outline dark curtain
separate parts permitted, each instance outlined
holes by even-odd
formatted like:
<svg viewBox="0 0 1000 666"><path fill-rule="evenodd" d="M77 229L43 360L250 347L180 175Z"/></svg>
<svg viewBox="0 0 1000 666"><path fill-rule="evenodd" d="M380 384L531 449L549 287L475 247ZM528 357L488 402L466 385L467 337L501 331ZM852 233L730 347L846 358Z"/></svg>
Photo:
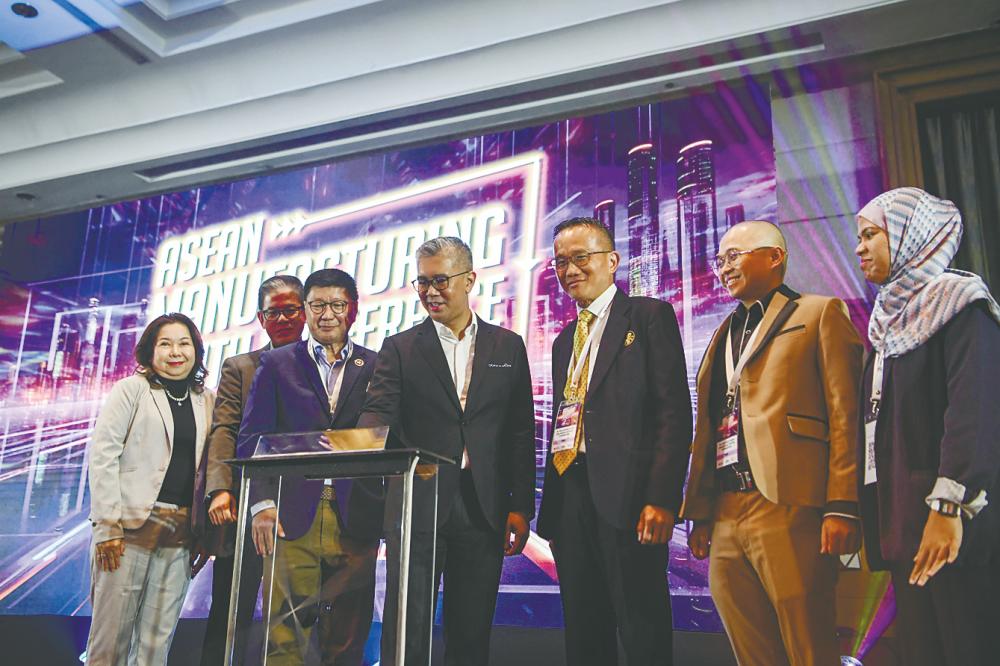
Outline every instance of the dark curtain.
<svg viewBox="0 0 1000 666"><path fill-rule="evenodd" d="M963 218L965 234L952 266L981 275L995 296L1000 295L1000 91L920 105L917 108L925 186L929 193L951 200L958 206Z"/></svg>

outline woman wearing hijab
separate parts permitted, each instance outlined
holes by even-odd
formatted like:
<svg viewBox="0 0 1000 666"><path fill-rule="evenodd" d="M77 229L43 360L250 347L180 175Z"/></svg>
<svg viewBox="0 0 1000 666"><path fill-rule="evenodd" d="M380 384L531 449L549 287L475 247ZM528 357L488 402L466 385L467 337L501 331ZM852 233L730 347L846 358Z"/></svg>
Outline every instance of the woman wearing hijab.
<svg viewBox="0 0 1000 666"><path fill-rule="evenodd" d="M177 313L158 316L145 329L134 352L138 365L136 374L115 384L98 417L90 444L89 476L94 547L91 592L93 615L87 647L88 665L164 665L192 572L191 509L195 492L195 479L211 419L214 400L205 386L204 347L198 330L188 317Z"/></svg>
<svg viewBox="0 0 1000 666"><path fill-rule="evenodd" d="M858 254L865 278L879 287L868 330L873 352L866 362L862 393L866 440L859 453L861 513L870 568L890 570L896 594L898 641L905 665L948 664L967 666L996 662L999 629L994 625L1000 606L1000 513L994 505L1000 502L1000 399L1000 308L980 276L947 268L958 248L963 232L960 214L952 202L937 198L917 188L898 188L876 197L857 214Z"/></svg>

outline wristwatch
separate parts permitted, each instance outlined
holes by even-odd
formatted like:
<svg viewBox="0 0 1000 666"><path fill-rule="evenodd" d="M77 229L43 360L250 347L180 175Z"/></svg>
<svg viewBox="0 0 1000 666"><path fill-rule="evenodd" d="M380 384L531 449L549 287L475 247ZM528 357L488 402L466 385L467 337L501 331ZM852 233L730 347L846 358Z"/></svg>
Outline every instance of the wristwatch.
<svg viewBox="0 0 1000 666"><path fill-rule="evenodd" d="M955 517L959 516L961 512L961 508L959 504L952 501L941 499L931 499L928 506L934 511L948 517Z"/></svg>

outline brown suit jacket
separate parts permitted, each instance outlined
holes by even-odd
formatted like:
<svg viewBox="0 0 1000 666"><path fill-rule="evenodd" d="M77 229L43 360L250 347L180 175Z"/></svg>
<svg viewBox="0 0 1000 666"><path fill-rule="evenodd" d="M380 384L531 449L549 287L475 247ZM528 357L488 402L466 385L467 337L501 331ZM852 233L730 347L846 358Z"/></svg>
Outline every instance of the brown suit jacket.
<svg viewBox="0 0 1000 666"><path fill-rule="evenodd" d="M232 467L224 461L236 458L236 440L248 394L262 354L269 349L269 345L264 348L228 358L223 363L206 447L203 454L205 458L196 479L195 502L207 508L209 503L208 498L214 491L225 490L234 492ZM231 556L235 541L235 529L231 526L214 527L206 519L203 545L209 552L218 556ZM199 516L205 510L198 507Z"/></svg>
<svg viewBox="0 0 1000 666"><path fill-rule="evenodd" d="M822 507L835 502L857 502L855 451L861 434L857 411L863 348L859 335L848 316L846 306L838 299L814 295L786 295L778 290L764 314L759 335L740 379L741 421L752 473L761 494L771 502L788 505ZM718 490L715 479L715 424L710 423L709 402L713 362L718 344L724 344L731 316L716 331L706 351L697 378L697 416L690 475L682 515L693 520L712 520Z"/></svg>
<svg viewBox="0 0 1000 666"><path fill-rule="evenodd" d="M221 370L211 429L208 437L207 462L207 478L204 495L209 496L217 490L234 490L232 468L225 461L236 457L236 441L246 402L255 373L260 363L260 357L270 346L261 349L234 356L225 360Z"/></svg>

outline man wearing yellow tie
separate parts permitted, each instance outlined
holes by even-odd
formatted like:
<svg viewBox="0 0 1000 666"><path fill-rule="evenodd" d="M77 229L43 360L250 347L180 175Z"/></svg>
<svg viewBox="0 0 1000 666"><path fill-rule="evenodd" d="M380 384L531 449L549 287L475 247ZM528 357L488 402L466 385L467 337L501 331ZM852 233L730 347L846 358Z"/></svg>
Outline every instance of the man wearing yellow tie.
<svg viewBox="0 0 1000 666"><path fill-rule="evenodd" d="M676 318L670 304L651 298L626 296L614 286L614 274L620 260L609 231L594 218L572 218L555 227L553 268L564 290L578 303L578 319L563 330L553 345L553 432L537 531L551 542L558 572L563 605L567 662L576 666L617 664L617 644L620 637L629 666L672 664L672 623L666 579L669 541L680 504L691 435L691 406L683 352Z"/></svg>

